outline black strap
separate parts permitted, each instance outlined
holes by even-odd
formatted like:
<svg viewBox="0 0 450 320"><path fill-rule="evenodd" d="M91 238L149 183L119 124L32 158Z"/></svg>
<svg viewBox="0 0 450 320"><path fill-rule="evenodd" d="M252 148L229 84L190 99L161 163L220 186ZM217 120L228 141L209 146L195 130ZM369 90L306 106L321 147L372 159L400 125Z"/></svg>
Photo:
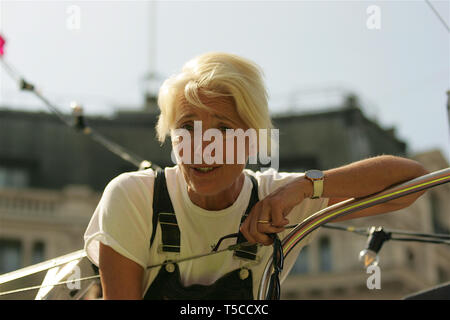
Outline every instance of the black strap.
<svg viewBox="0 0 450 320"><path fill-rule="evenodd" d="M158 220L161 226L162 236L162 250L166 252L180 252L180 232L175 214L167 187L164 170L160 169L157 169L154 183L153 206L152 229L152 234L150 242L150 246L153 244L156 232ZM247 174L252 182L252 190L249 204L244 214L241 219L241 224L247 217L254 205L259 201L258 190L258 184L255 178L251 175ZM257 244L235 251L234 255L241 258L252 260L256 260ZM247 242L247 240L240 231L238 235L237 243Z"/></svg>
<svg viewBox="0 0 450 320"><path fill-rule="evenodd" d="M241 225L249 214L251 210L254 206L259 200L258 191L258 184L256 178L249 174L248 175L252 182L252 190L250 200L245 213L241 219ZM257 253L257 244L251 246L247 246L241 249L234 252L234 255L240 258L251 260L255 260ZM248 241L240 231L239 231L238 235L237 244Z"/></svg>
<svg viewBox="0 0 450 320"><path fill-rule="evenodd" d="M158 215L154 213L157 211L159 200L159 196L161 193L160 191L161 187L161 183L158 183L159 178L161 170L162 169L157 169L155 173L154 185L153 196L153 205L152 209L153 213L152 220L152 233L150 241L150 248L155 238L156 230L157 227Z"/></svg>
<svg viewBox="0 0 450 320"><path fill-rule="evenodd" d="M152 233L150 243L150 247L154 240L156 232L156 228L159 220L162 233L162 251L167 252L180 252L180 230L179 230L176 217L167 187L164 170L157 168L154 186L153 202Z"/></svg>

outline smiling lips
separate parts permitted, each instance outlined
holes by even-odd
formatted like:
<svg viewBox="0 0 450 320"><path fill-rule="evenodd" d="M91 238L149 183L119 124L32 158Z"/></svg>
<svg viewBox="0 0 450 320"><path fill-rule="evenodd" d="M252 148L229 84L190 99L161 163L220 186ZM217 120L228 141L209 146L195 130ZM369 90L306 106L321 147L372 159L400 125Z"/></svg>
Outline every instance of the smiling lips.
<svg viewBox="0 0 450 320"><path fill-rule="evenodd" d="M204 167L190 167L197 173L204 174L209 173L213 171L218 168L219 168L219 166L217 167L210 167L212 166L206 167L206 166Z"/></svg>

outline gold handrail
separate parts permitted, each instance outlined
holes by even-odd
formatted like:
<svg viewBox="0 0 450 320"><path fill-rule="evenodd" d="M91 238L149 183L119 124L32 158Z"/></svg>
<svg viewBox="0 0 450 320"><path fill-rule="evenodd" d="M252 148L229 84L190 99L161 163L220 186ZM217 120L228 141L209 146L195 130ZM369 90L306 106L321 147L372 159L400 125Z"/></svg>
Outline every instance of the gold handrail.
<svg viewBox="0 0 450 320"><path fill-rule="evenodd" d="M339 217L392 200L439 185L450 182L450 167L434 172L430 173L395 186L378 193L361 198L346 200L323 209L312 215L300 223L282 240L283 253L286 258L293 248L303 239L309 234L324 224L329 222ZM258 299L263 300L266 296L271 275L273 271L273 259L271 257L266 264L258 291Z"/></svg>

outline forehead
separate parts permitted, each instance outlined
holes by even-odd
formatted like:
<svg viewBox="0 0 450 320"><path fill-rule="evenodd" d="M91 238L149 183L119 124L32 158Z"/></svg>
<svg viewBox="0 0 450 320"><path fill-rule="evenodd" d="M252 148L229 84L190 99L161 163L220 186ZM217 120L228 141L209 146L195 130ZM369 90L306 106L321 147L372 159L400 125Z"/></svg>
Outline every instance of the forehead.
<svg viewBox="0 0 450 320"><path fill-rule="evenodd" d="M243 125L244 123L237 112L234 100L232 97L207 97L203 95L200 95L200 99L204 105L205 105L209 108L206 110L197 106L190 104L183 95L177 99L177 104L176 121L180 120L183 118L194 118L204 116L206 115L211 116L220 120L228 120L234 122L239 125Z"/></svg>

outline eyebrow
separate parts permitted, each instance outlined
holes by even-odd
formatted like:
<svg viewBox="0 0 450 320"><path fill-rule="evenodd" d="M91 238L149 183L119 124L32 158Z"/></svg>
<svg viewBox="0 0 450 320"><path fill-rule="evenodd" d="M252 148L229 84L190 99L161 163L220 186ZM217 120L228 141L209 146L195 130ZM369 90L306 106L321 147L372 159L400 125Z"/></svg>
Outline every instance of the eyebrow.
<svg viewBox="0 0 450 320"><path fill-rule="evenodd" d="M237 122L225 116L223 116L215 114L214 116L216 116L214 117L222 121L227 121L236 125L240 125Z"/></svg>
<svg viewBox="0 0 450 320"><path fill-rule="evenodd" d="M189 114L184 114L179 118L177 122L180 122L186 120L184 119L195 118L196 116L196 115L192 113L187 113Z"/></svg>

